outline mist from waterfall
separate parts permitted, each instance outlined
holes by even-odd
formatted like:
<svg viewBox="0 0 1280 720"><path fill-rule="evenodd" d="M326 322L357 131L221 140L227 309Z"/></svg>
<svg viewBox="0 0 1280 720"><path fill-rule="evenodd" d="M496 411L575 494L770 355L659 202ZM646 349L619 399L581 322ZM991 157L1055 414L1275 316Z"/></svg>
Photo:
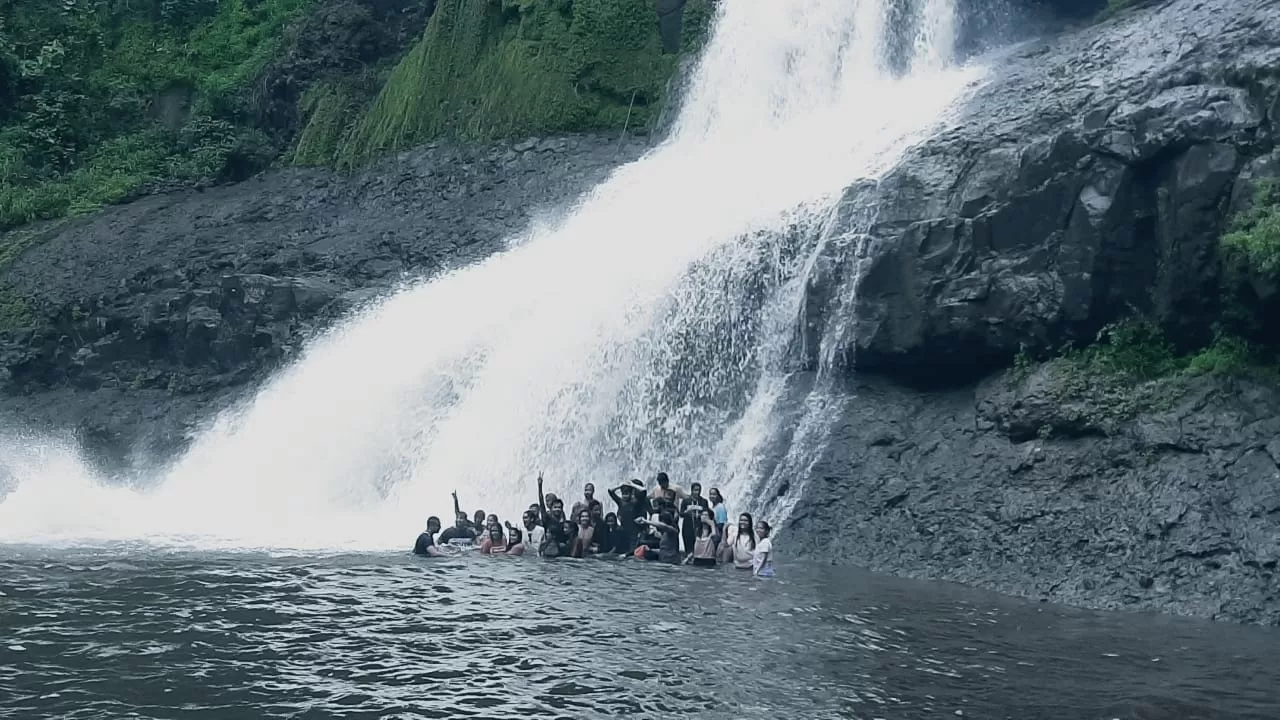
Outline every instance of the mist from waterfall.
<svg viewBox="0 0 1280 720"><path fill-rule="evenodd" d="M824 390L828 375L797 372L798 317L809 267L825 243L856 243L856 238L832 237L830 222L847 185L884 174L910 146L933 132L982 70L951 67L957 20L953 0L791 0L719 3L713 34L687 86L671 135L638 161L622 167L580 200L557 226L533 228L485 261L407 287L336 325L248 401L216 418L159 478L99 478L81 463L73 446L18 435L0 436L0 466L13 489L0 504L0 541L49 543L127 540L229 548L372 549L404 547L431 513L449 518L455 488L468 512L479 507L513 521L535 497L534 477L545 471L549 489L571 498L590 480L600 489L665 469L677 483L720 487L734 512L751 508L778 520L787 512L838 408ZM801 374L808 393L795 393Z"/></svg>

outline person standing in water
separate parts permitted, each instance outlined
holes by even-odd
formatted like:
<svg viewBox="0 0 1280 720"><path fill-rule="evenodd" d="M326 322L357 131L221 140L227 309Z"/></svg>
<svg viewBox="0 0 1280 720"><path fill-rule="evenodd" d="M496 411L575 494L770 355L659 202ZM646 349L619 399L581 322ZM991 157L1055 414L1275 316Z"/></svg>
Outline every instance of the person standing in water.
<svg viewBox="0 0 1280 720"><path fill-rule="evenodd" d="M579 517L580 512L584 510L590 511L593 504L600 504L594 497L595 489L594 484L589 482L585 485L583 499L575 502L568 517L575 520Z"/></svg>
<svg viewBox="0 0 1280 720"><path fill-rule="evenodd" d="M649 495L650 499L654 501L666 500L668 491L674 492L676 500L678 501L688 496L686 492L678 486L671 484L668 474L665 472L658 472L656 478L656 485L651 491Z"/></svg>
<svg viewBox="0 0 1280 720"><path fill-rule="evenodd" d="M726 552L736 569L743 570L751 570L753 566L753 558L756 547L756 534L752 516L748 513L742 513L739 518L736 533Z"/></svg>
<svg viewBox="0 0 1280 720"><path fill-rule="evenodd" d="M535 510L525 511L522 519L525 529L526 540L524 544L526 549L530 552L540 554L540 548L545 535L545 529L538 524L538 517ZM508 525L509 532L517 529L512 526Z"/></svg>
<svg viewBox="0 0 1280 720"><path fill-rule="evenodd" d="M683 547L685 554L692 553L694 544L699 532L701 521L698 515L703 511L708 511L710 507L708 500L702 496L702 485L696 482L690 485L689 496L682 501L680 510Z"/></svg>
<svg viewBox="0 0 1280 720"><path fill-rule="evenodd" d="M441 531L441 522L438 517L432 516L428 518L426 531L420 534L416 540L413 552L416 555L434 557L441 557L447 554L435 545L434 535Z"/></svg>
<svg viewBox="0 0 1280 720"><path fill-rule="evenodd" d="M679 529L676 525L676 518L674 514L665 510L656 521L648 520L643 522L660 534L659 553L659 561L665 563L679 565L681 562Z"/></svg>
<svg viewBox="0 0 1280 720"><path fill-rule="evenodd" d="M691 553L687 562L698 567L716 567L716 548L720 541L720 535L713 520L713 516L710 512L696 507L694 513L695 520L698 524L698 534L692 545Z"/></svg>
<svg viewBox="0 0 1280 720"><path fill-rule="evenodd" d="M500 526L494 525L489 528L485 537L480 546L480 550L481 554L490 555L498 555L505 554L507 548L506 539Z"/></svg>
<svg viewBox="0 0 1280 720"><path fill-rule="evenodd" d="M636 549L636 539L639 529L636 523L637 519L646 517L647 503L635 483L639 481L634 481L608 491L610 496L617 505L618 535L614 542L615 549L620 549L619 554L630 554Z"/></svg>
<svg viewBox="0 0 1280 720"><path fill-rule="evenodd" d="M592 548L595 529L589 510L583 509L577 513L578 523L575 536L572 542L570 556L576 558L582 558L595 552Z"/></svg>
<svg viewBox="0 0 1280 720"><path fill-rule="evenodd" d="M772 555L771 526L763 520L757 524L756 534L759 539L754 548L752 562L753 574L757 577L774 577L774 571Z"/></svg>
<svg viewBox="0 0 1280 720"><path fill-rule="evenodd" d="M459 513L456 518L455 525L441 533L438 541L440 545L471 545L478 535L465 513Z"/></svg>
<svg viewBox="0 0 1280 720"><path fill-rule="evenodd" d="M709 492L709 500L714 516L714 521L717 526L718 533L723 538L724 532L728 517L727 506L719 489L712 487Z"/></svg>
<svg viewBox="0 0 1280 720"><path fill-rule="evenodd" d="M506 550L506 554L510 556L523 556L525 549L523 534L520 529L508 524L508 540Z"/></svg>
<svg viewBox="0 0 1280 720"><path fill-rule="evenodd" d="M547 500L548 496L544 494L544 480L541 471L537 479L540 522L545 532L539 548L540 555L545 558L552 558L559 557L566 548L569 538L564 526L565 522L562 502L552 495L552 508L548 511Z"/></svg>

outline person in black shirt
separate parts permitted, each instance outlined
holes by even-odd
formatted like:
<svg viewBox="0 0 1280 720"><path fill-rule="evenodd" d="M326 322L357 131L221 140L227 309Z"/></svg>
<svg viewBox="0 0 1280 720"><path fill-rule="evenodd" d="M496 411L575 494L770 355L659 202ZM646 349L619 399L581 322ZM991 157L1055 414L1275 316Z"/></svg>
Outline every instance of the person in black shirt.
<svg viewBox="0 0 1280 720"><path fill-rule="evenodd" d="M635 520L647 517L649 503L637 481L632 482L607 491L617 506L618 536L615 540L615 549L619 549L619 554L631 554L636 546L636 537L639 530Z"/></svg>
<svg viewBox="0 0 1280 720"><path fill-rule="evenodd" d="M598 540L600 544L600 552L606 554L625 554L628 550L619 548L619 542L622 538L618 524L618 518L616 513L609 513L604 518L602 523L597 528Z"/></svg>
<svg viewBox="0 0 1280 720"><path fill-rule="evenodd" d="M440 532L441 527L441 523L438 517L433 516L428 519L426 531L420 534L417 539L413 551L415 555L438 557L447 554L436 546L434 540L434 535Z"/></svg>
<svg viewBox="0 0 1280 720"><path fill-rule="evenodd" d="M455 525L442 533L438 540L439 544L444 545L449 545L452 541L459 540L465 540L470 542L461 544L469 544L475 540L477 533L465 513L458 513Z"/></svg>
<svg viewBox="0 0 1280 720"><path fill-rule="evenodd" d="M695 510L709 511L710 507L708 499L702 496L702 485L696 482L690 485L689 496L682 501L680 510L681 520L681 533L685 554L692 553L695 541L698 535L701 522L695 515Z"/></svg>

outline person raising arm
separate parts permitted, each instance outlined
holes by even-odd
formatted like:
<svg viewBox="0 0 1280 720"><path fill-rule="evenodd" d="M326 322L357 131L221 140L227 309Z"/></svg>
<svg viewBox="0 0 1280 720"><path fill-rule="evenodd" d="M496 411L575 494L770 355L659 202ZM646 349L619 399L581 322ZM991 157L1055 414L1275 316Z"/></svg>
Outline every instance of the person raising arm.
<svg viewBox="0 0 1280 720"><path fill-rule="evenodd" d="M638 523L644 524L656 530L660 534L659 555L659 560L664 563L679 565L681 562L679 545L680 541L680 532L676 524L675 514L665 510L656 521L650 520L637 520Z"/></svg>

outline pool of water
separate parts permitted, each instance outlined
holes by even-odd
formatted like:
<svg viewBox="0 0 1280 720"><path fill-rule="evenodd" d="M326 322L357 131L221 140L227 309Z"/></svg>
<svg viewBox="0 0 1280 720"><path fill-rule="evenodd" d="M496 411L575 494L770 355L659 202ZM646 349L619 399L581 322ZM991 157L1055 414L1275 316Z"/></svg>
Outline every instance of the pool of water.
<svg viewBox="0 0 1280 720"><path fill-rule="evenodd" d="M1095 613L1013 600L948 585L911 582L834 568L784 566L776 580L757 580L734 570L672 568L630 561L487 558L419 559L406 554L280 557L263 554L206 554L127 547L68 550L7 546L0 556L0 718L594 718L1013 718L1030 720L1280 718L1280 631L1140 615Z"/></svg>

